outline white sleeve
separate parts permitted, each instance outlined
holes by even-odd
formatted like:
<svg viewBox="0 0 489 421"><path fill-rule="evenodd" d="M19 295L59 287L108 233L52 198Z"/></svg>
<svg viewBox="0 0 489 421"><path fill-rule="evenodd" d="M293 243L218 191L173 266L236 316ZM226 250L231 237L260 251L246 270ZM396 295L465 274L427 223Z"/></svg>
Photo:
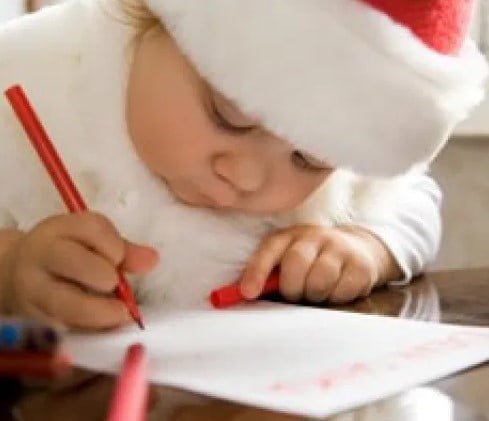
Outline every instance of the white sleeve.
<svg viewBox="0 0 489 421"><path fill-rule="evenodd" d="M441 237L441 209L442 193L438 185L432 178L425 174L413 172L403 177L403 182L398 184L398 190L396 196L396 202L389 207L390 211L388 217L373 220L351 221L373 233L381 239L392 254L404 274L404 279L399 282L406 282L426 269L427 265L434 260L438 251Z"/></svg>

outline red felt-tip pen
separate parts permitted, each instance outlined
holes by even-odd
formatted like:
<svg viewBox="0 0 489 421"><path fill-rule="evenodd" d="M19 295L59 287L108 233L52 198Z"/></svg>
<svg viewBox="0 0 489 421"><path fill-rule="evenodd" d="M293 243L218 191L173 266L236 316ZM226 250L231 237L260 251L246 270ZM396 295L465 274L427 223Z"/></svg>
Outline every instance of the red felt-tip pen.
<svg viewBox="0 0 489 421"><path fill-rule="evenodd" d="M7 97L31 142L52 179L62 198L69 211L73 213L78 213L87 211L87 207L60 158L53 144L50 139L22 89L19 85L15 85L4 91ZM137 306L136 301L127 281L119 270L119 281L116 290L116 294L126 305L132 318L134 319L141 329L145 329Z"/></svg>
<svg viewBox="0 0 489 421"><path fill-rule="evenodd" d="M222 309L235 305L245 300L241 293L240 288L238 283L234 283L215 290L211 292L209 300L215 308ZM279 273L275 269L266 281L262 294L263 295L270 293L277 292L279 288Z"/></svg>
<svg viewBox="0 0 489 421"><path fill-rule="evenodd" d="M107 421L143 421L146 417L146 411L148 399L149 388L147 380L147 357L143 345L139 344L133 344L127 350L122 369L119 375L108 414Z"/></svg>
<svg viewBox="0 0 489 421"><path fill-rule="evenodd" d="M59 377L68 374L71 369L71 362L66 354L55 352L43 352L21 351L11 350L13 351L0 351L0 377L23 377L50 378Z"/></svg>

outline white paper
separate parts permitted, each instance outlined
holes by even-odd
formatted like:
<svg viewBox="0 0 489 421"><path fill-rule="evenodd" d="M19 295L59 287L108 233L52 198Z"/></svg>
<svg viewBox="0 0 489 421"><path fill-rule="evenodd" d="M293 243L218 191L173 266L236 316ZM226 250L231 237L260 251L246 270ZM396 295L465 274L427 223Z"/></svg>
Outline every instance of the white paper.
<svg viewBox="0 0 489 421"><path fill-rule="evenodd" d="M150 380L157 384L166 385L267 409L314 417L324 417L396 394L411 387L437 379L485 361L489 360L489 329L461 327L320 309L315 309L269 303L258 303L227 310L214 310L206 309L183 312L146 312L144 317L147 327L144 332L133 327L112 333L72 335L67 339L67 345L77 365L85 368L117 374L128 344L139 342L146 344L150 361Z"/></svg>

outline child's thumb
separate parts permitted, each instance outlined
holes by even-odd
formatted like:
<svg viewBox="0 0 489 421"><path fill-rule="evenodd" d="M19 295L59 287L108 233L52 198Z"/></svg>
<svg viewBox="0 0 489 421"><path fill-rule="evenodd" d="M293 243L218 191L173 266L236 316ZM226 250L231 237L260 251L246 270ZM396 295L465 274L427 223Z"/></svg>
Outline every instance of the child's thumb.
<svg viewBox="0 0 489 421"><path fill-rule="evenodd" d="M132 273L145 273L153 269L159 260L159 254L154 248L147 246L135 244L126 240L125 245L125 255L121 267L122 270Z"/></svg>

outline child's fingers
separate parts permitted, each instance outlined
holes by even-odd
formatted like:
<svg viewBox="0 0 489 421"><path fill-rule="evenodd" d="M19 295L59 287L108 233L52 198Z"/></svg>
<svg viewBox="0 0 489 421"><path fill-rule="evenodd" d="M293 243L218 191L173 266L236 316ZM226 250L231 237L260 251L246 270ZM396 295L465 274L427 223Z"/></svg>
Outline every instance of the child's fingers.
<svg viewBox="0 0 489 421"><path fill-rule="evenodd" d="M280 261L283 254L292 240L292 236L288 233L282 233L269 236L264 240L250 260L245 270L240 283L241 294L248 299L254 299L258 297L263 290L266 281L273 269Z"/></svg>
<svg viewBox="0 0 489 421"><path fill-rule="evenodd" d="M119 266L123 261L125 250L125 242L109 219L102 215L96 213L89 212L81 214L73 214L55 218L58 224L57 230L60 236L81 242L89 248L94 250L99 254L110 262L114 266Z"/></svg>
<svg viewBox="0 0 489 421"><path fill-rule="evenodd" d="M37 306L31 303L29 303L24 310L22 314L24 314L48 326L50 326L62 333L66 333L67 327L63 322L56 318L47 314L43 311Z"/></svg>
<svg viewBox="0 0 489 421"><path fill-rule="evenodd" d="M308 300L315 303L320 303L324 301L328 298L339 282L343 267L343 259L331 253L323 249L313 264L306 280L305 295Z"/></svg>
<svg viewBox="0 0 489 421"><path fill-rule="evenodd" d="M84 286L98 292L108 293L114 290L118 282L118 277L115 268L104 258L89 250L79 243L71 240L59 239L54 241L49 250L42 263L45 265L47 271L53 275L79 283Z"/></svg>
<svg viewBox="0 0 489 421"><path fill-rule="evenodd" d="M114 328L130 322L131 318L122 302L114 298L92 295L83 291L75 285L66 282L49 279L46 283L46 291L40 295L36 301L37 306L45 313L49 316L59 320L68 327L86 329L105 329Z"/></svg>
<svg viewBox="0 0 489 421"><path fill-rule="evenodd" d="M58 227L59 235L65 238L75 240L80 242L90 249L95 251L108 261L115 267L122 265L123 269L132 272L139 273L143 273L153 268L158 259L157 252L152 248L128 242L122 238L115 227L109 219L102 215L94 213L85 213L53 218L53 222L59 223L60 227Z"/></svg>
<svg viewBox="0 0 489 421"><path fill-rule="evenodd" d="M121 268L123 271L127 271L133 273L145 273L151 270L158 263L159 257L158 252L151 247L139 245L126 241L125 244L125 256Z"/></svg>
<svg viewBox="0 0 489 421"><path fill-rule="evenodd" d="M362 264L348 263L345 266L339 281L336 287L330 295L329 300L333 303L340 304L352 301L361 295L371 283L371 278L366 268L364 268Z"/></svg>
<svg viewBox="0 0 489 421"><path fill-rule="evenodd" d="M287 300L293 302L300 300L304 295L304 290L307 276L312 266L318 255L321 245L318 241L304 239L297 241L288 248L284 254L280 267L280 291L283 297Z"/></svg>

